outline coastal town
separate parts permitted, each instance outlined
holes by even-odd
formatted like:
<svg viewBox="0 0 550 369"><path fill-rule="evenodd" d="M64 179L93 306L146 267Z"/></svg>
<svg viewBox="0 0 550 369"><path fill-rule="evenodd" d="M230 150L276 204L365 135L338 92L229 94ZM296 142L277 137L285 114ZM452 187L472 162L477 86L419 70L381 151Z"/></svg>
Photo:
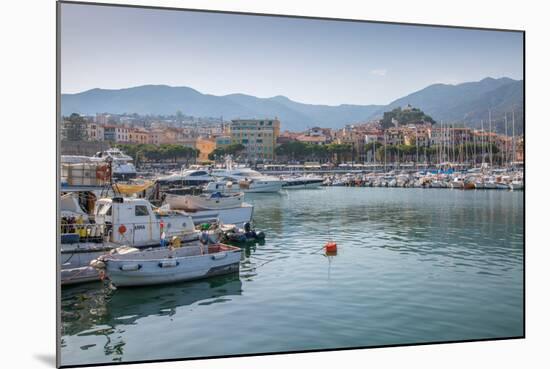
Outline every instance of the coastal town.
<svg viewBox="0 0 550 369"><path fill-rule="evenodd" d="M487 121L480 123L480 128L471 128L457 122L436 122L417 108L409 105L384 114L383 118L366 122L348 124L341 128L312 127L300 132L281 129L283 122L276 117L266 117L258 119L247 119L199 118L186 116L179 112L172 116L148 116L99 113L94 116L82 116L75 114L64 118L61 129L62 155L92 155L111 146L120 147L135 159L137 165L155 161L174 161L178 163L207 164L221 161L229 153L238 161L264 170L275 169L333 168L363 165L388 168L409 166L426 168L446 163L463 169L482 165L495 166L522 165L524 152L523 135L516 125L514 112L506 113L498 129L489 112ZM394 116L396 112L400 113L398 120ZM399 121L404 116L408 119Z"/></svg>
<svg viewBox="0 0 550 369"><path fill-rule="evenodd" d="M522 32L291 17L163 9L100 6L61 2L58 57L56 229L60 366L75 366L295 352L495 339L524 336L525 104Z"/></svg>

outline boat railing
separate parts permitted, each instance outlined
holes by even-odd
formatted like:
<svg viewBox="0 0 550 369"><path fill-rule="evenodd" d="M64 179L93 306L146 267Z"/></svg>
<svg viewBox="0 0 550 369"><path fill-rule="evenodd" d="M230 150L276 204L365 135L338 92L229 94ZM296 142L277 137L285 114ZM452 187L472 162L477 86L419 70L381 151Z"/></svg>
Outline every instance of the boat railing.
<svg viewBox="0 0 550 369"><path fill-rule="evenodd" d="M70 242L69 239L73 242L99 242L114 241L113 234L116 229L119 239L117 242L136 244L136 231L144 229L159 233L152 236L156 239L160 239L163 232L165 233L167 239L172 236L185 233L183 230L179 233L171 231L169 225L163 219L157 219L146 222L122 222L113 224L111 223L71 223L66 221L62 221L61 226L62 242Z"/></svg>

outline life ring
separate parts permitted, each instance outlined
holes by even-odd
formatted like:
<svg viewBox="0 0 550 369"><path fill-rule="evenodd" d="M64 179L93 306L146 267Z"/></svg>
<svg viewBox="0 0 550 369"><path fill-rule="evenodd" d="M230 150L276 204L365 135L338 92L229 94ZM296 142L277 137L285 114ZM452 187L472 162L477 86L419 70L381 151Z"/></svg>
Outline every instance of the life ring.
<svg viewBox="0 0 550 369"><path fill-rule="evenodd" d="M126 226L122 224L122 226L121 224L118 228L119 233L124 234L127 230Z"/></svg>

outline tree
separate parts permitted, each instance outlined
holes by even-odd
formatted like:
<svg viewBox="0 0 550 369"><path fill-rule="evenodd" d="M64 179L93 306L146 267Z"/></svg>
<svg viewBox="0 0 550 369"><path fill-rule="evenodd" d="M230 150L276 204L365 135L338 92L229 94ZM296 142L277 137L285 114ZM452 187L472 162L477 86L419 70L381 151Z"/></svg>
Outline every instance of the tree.
<svg viewBox="0 0 550 369"><path fill-rule="evenodd" d="M87 130L85 118L76 113L74 113L64 120L63 125L63 139L66 141L85 141L87 138Z"/></svg>
<svg viewBox="0 0 550 369"><path fill-rule="evenodd" d="M226 155L230 155L234 157L238 156L245 150L245 146L236 142L225 147L219 147L215 149L208 155L208 159L211 160L218 160L223 159Z"/></svg>
<svg viewBox="0 0 550 369"><path fill-rule="evenodd" d="M393 120L397 121L399 125L401 125L427 123L436 124L432 117L426 114L421 110L417 108L405 109L404 111L400 106L388 112L384 112L383 117L381 121L382 128L386 129L394 126Z"/></svg>
<svg viewBox="0 0 550 369"><path fill-rule="evenodd" d="M334 143L329 145L328 144L327 149L329 153L336 157L336 163L338 164L351 156L353 151L353 146L349 144L338 144Z"/></svg>

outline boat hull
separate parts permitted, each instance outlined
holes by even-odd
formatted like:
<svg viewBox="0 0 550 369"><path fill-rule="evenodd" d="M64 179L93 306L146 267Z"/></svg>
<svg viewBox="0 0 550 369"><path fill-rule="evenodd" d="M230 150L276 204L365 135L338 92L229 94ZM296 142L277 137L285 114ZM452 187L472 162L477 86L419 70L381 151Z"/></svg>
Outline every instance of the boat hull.
<svg viewBox="0 0 550 369"><path fill-rule="evenodd" d="M165 202L169 204L171 209L196 210L217 210L234 208L241 206L244 198L244 194L239 195L237 194L227 197L215 198L208 198L199 196L170 194L166 194Z"/></svg>
<svg viewBox="0 0 550 369"><path fill-rule="evenodd" d="M305 189L318 188L323 184L323 180L318 180L320 181L289 181L284 184L283 185L283 189L291 190L292 189Z"/></svg>
<svg viewBox="0 0 550 369"><path fill-rule="evenodd" d="M196 225L207 222L218 220L223 224L235 224L236 226L243 227L245 223L251 222L253 214L254 207L244 202L241 206L233 208L227 209L204 210L196 211L187 211L186 213L191 216L193 221Z"/></svg>
<svg viewBox="0 0 550 369"><path fill-rule="evenodd" d="M241 249L232 247L226 251L214 253L206 253L201 255L164 257L156 258L153 253L153 257L141 261L140 257L132 259L131 257L127 260L118 260L114 259L106 261L106 275L116 287L123 287L153 285L163 284L187 281L211 277L214 276L238 272L241 256Z"/></svg>

